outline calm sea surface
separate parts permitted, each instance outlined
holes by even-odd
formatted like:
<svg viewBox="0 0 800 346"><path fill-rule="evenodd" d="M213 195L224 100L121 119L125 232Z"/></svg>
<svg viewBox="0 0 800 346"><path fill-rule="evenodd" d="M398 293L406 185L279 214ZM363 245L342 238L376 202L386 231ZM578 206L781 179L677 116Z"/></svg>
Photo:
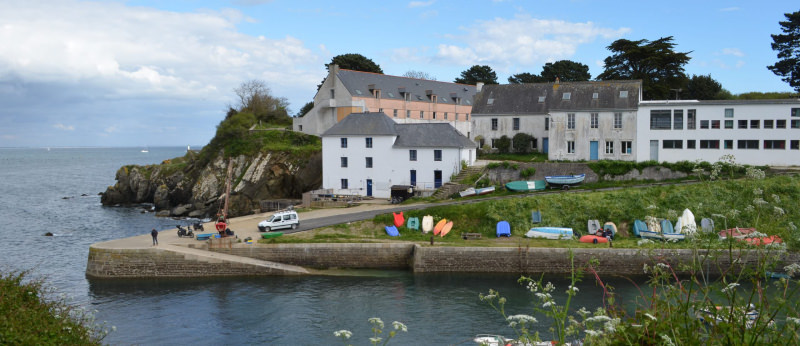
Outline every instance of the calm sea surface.
<svg viewBox="0 0 800 346"><path fill-rule="evenodd" d="M371 334L367 318L380 316L387 325L387 334L393 320L405 322L409 333L400 333L390 345L447 345L463 343L480 333L514 334L499 315L477 297L493 287L509 298L508 314L533 313L531 299L516 282L517 276L501 275L416 275L406 272L369 271L353 276L247 278L243 279L96 281L85 278L88 249L92 243L147 233L152 228L174 228L176 220L155 217L139 208L102 207L98 194L114 183L115 173L122 165L159 163L163 160L184 155L185 147L149 148L149 153L142 153L140 148L88 148L0 149L0 206L5 224L0 230L3 244L0 254L0 267L4 270L32 270L34 276L43 278L60 293L64 293L76 304L97 311L95 318L117 328L104 341L111 344L173 344L220 345L224 344L317 345L340 344L332 332L346 328L354 333L351 344L366 345ZM587 277L579 286L580 292L572 304L576 309L582 306L592 309L601 303L601 290ZM638 290L622 279L608 278L623 297L627 294L632 298ZM560 293L566 289L567 281L559 277L552 277ZM548 326L540 315L541 331L545 332ZM54 237L43 237L44 232L54 232Z"/></svg>

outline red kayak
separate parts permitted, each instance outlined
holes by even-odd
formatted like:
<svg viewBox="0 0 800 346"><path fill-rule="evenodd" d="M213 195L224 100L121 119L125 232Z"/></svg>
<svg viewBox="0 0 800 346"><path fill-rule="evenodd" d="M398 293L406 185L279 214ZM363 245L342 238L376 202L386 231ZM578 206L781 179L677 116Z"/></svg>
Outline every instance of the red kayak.
<svg viewBox="0 0 800 346"><path fill-rule="evenodd" d="M591 243L595 244L602 243L608 243L608 239L604 237L593 235L583 235L579 240L580 242L585 243Z"/></svg>
<svg viewBox="0 0 800 346"><path fill-rule="evenodd" d="M394 219L394 224L396 227L400 227L405 223L405 219L403 215L403 214L402 210L399 214L397 213L393 213Z"/></svg>

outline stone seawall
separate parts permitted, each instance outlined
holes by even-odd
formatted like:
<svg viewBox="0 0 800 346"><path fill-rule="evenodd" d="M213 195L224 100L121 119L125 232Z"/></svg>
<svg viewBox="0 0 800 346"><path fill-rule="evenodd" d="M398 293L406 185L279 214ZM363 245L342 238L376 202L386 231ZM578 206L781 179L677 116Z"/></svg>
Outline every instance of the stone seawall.
<svg viewBox="0 0 800 346"><path fill-rule="evenodd" d="M326 269L332 268L349 269L403 269L421 273L446 273L469 272L532 274L537 273L567 273L571 271L570 250L574 254L574 268L585 268L590 261L596 261L594 268L599 274L640 275L645 264L669 263L677 273L685 272L685 266L700 262L707 273L713 275L727 270L732 266L753 266L758 262L760 254L755 251L734 251L730 257L726 251L720 251L708 256L703 251L626 249L601 248L587 249L500 247L430 247L413 244L235 244L230 248L195 249L179 246L159 247L140 249L110 249L91 246L87 266L87 276L97 278L193 277L292 275L313 274L305 268ZM785 264L800 262L800 254L784 253L780 257Z"/></svg>

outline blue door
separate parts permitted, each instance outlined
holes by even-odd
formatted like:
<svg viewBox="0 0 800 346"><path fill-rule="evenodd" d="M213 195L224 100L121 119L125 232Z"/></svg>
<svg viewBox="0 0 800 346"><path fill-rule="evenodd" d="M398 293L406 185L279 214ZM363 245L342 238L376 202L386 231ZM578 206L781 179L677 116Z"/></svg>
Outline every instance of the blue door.
<svg viewBox="0 0 800 346"><path fill-rule="evenodd" d="M543 150L541 151L545 154L548 154L549 152L549 138L543 138L542 147Z"/></svg>
<svg viewBox="0 0 800 346"><path fill-rule="evenodd" d="M367 196L372 196L372 179L367 179Z"/></svg>
<svg viewBox="0 0 800 346"><path fill-rule="evenodd" d="M410 170L410 185L412 186L416 186L416 181L417 179L416 174L416 170Z"/></svg>
<svg viewBox="0 0 800 346"><path fill-rule="evenodd" d="M442 186L442 171L438 170L435 170L434 173L434 188L438 188Z"/></svg>
<svg viewBox="0 0 800 346"><path fill-rule="evenodd" d="M599 157L598 152L598 141L591 141L590 144L590 160L598 160Z"/></svg>

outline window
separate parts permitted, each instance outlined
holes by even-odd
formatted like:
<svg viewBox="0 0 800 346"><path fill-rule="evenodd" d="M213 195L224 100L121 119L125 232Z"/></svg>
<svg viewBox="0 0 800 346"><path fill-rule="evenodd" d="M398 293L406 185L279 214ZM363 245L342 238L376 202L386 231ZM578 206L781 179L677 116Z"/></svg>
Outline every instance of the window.
<svg viewBox="0 0 800 346"><path fill-rule="evenodd" d="M687 140L686 143L686 148L689 149L696 149L696 140Z"/></svg>
<svg viewBox="0 0 800 346"><path fill-rule="evenodd" d="M791 140L790 143L790 149L795 150L800 150L800 140Z"/></svg>
<svg viewBox="0 0 800 346"><path fill-rule="evenodd" d="M459 119L459 114L457 113L455 113L454 118L454 120L458 121Z"/></svg>
<svg viewBox="0 0 800 346"><path fill-rule="evenodd" d="M448 120L448 113L446 112L444 112L444 120Z"/></svg>
<svg viewBox="0 0 800 346"><path fill-rule="evenodd" d="M549 131L549 127L550 121L549 117L545 117L545 131ZM800 124L800 120L799 119L798 124Z"/></svg>
<svg viewBox="0 0 800 346"><path fill-rule="evenodd" d="M395 109L393 111L393 117L396 118L398 117L398 111L399 110Z"/></svg>
<svg viewBox="0 0 800 346"><path fill-rule="evenodd" d="M567 114L567 129L575 129L575 115L574 113L571 113Z"/></svg>
<svg viewBox="0 0 800 346"><path fill-rule="evenodd" d="M671 110L651 110L650 119L650 130L671 130Z"/></svg>
<svg viewBox="0 0 800 346"><path fill-rule="evenodd" d="M599 97L599 93L595 92L592 95L592 99L598 99Z"/></svg>
<svg viewBox="0 0 800 346"><path fill-rule="evenodd" d="M562 94L562 100L570 100L571 98L571 94L570 92L566 92Z"/></svg>
<svg viewBox="0 0 800 346"><path fill-rule="evenodd" d="M622 154L625 155L632 154L632 141L621 141Z"/></svg>
<svg viewBox="0 0 800 346"><path fill-rule="evenodd" d="M714 129L720 129L720 120L712 120L711 123L711 128Z"/></svg>
<svg viewBox="0 0 800 346"><path fill-rule="evenodd" d="M628 91L626 90L621 90L619 96L621 98L627 98L628 96Z"/></svg>
<svg viewBox="0 0 800 346"><path fill-rule="evenodd" d="M734 116L734 109L730 108L726 108L724 111L724 117L727 118L733 118Z"/></svg>
<svg viewBox="0 0 800 346"><path fill-rule="evenodd" d="M409 150L409 160L412 161L417 161L417 150L411 149L413 150Z"/></svg>
<svg viewBox="0 0 800 346"><path fill-rule="evenodd" d="M469 113L465 114L465 120L468 121L469 121Z"/></svg>
<svg viewBox="0 0 800 346"><path fill-rule="evenodd" d="M748 121L746 120L738 120L738 128L741 129L747 129L748 127Z"/></svg>
<svg viewBox="0 0 800 346"><path fill-rule="evenodd" d="M347 148L347 138L342 138L340 139L341 147L342 148Z"/></svg>
<svg viewBox="0 0 800 346"><path fill-rule="evenodd" d="M348 179L341 179L341 189L348 189Z"/></svg>
<svg viewBox="0 0 800 346"><path fill-rule="evenodd" d="M497 130L498 128L498 119L496 118L492 118L491 121L491 129L493 130Z"/></svg>
<svg viewBox="0 0 800 346"><path fill-rule="evenodd" d="M330 97L331 99L335 98L335 89L330 89Z"/></svg>
<svg viewBox="0 0 800 346"><path fill-rule="evenodd" d="M371 157L366 157L366 163L365 167L368 168L372 168L373 166L373 158Z"/></svg>
<svg viewBox="0 0 800 346"><path fill-rule="evenodd" d="M341 157L340 159L340 163L341 167L345 167L344 168L348 167L348 158L346 157Z"/></svg>
<svg viewBox="0 0 800 346"><path fill-rule="evenodd" d="M737 149L755 149L755 150L759 149L759 141L757 140L738 140L737 143Z"/></svg>
<svg viewBox="0 0 800 346"><path fill-rule="evenodd" d="M497 148L496 145L496 139L493 138L491 141L491 147L492 149L496 149Z"/></svg>
<svg viewBox="0 0 800 346"><path fill-rule="evenodd" d="M378 111L380 113L384 112L383 111L383 108L379 108Z"/></svg>
<svg viewBox="0 0 800 346"><path fill-rule="evenodd" d="M776 128L781 129L785 129L786 127L786 120L782 119L780 120L776 120Z"/></svg>
<svg viewBox="0 0 800 346"><path fill-rule="evenodd" d="M662 148L665 149L682 149L683 147L683 141L681 140L663 140L662 143Z"/></svg>
<svg viewBox="0 0 800 346"><path fill-rule="evenodd" d="M792 119L790 123L791 124L791 128L800 128L800 120Z"/></svg>
<svg viewBox="0 0 800 346"><path fill-rule="evenodd" d="M750 121L750 128L753 129L758 129L760 124L760 120L756 119Z"/></svg>
<svg viewBox="0 0 800 346"><path fill-rule="evenodd" d="M774 124L774 120L764 120L763 124L763 128L768 129L772 129Z"/></svg>
<svg viewBox="0 0 800 346"><path fill-rule="evenodd" d="M434 161L442 161L442 150L434 150Z"/></svg>
<svg viewBox="0 0 800 346"><path fill-rule="evenodd" d="M692 130L696 129L696 110L694 109L690 109L688 110L687 111L687 129Z"/></svg>
<svg viewBox="0 0 800 346"><path fill-rule="evenodd" d="M606 140L605 143L605 154L614 154L614 144L613 140L609 141L610 140Z"/></svg>
<svg viewBox="0 0 800 346"><path fill-rule="evenodd" d="M411 118L411 112L412 111L408 110L406 112L406 118Z"/></svg>
<svg viewBox="0 0 800 346"><path fill-rule="evenodd" d="M530 149L536 150L537 148L537 141L538 140L535 139L531 140L531 144Z"/></svg>
<svg viewBox="0 0 800 346"><path fill-rule="evenodd" d="M567 153L574 154L575 152L575 142L573 141L567 141Z"/></svg>
<svg viewBox="0 0 800 346"><path fill-rule="evenodd" d="M437 112L434 111L432 114L432 119L437 119Z"/></svg>
<svg viewBox="0 0 800 346"><path fill-rule="evenodd" d="M791 116L794 117L800 117L800 108L791 108Z"/></svg>
<svg viewBox="0 0 800 346"><path fill-rule="evenodd" d="M700 149L719 149L719 140L700 140Z"/></svg>
<svg viewBox="0 0 800 346"><path fill-rule="evenodd" d="M369 137L365 138L365 144L366 148L372 148L373 146L373 138Z"/></svg>
<svg viewBox="0 0 800 346"><path fill-rule="evenodd" d="M733 120L725 120L724 125L726 130L727 129L734 129Z"/></svg>
<svg viewBox="0 0 800 346"><path fill-rule="evenodd" d="M733 140L724 140L724 149L733 149Z"/></svg>
<svg viewBox="0 0 800 346"><path fill-rule="evenodd" d="M513 130L519 130L520 126L520 118L513 118Z"/></svg>
<svg viewBox="0 0 800 346"><path fill-rule="evenodd" d="M673 129L676 130L682 130L683 128L683 110L674 110L673 115Z"/></svg>
<svg viewBox="0 0 800 346"><path fill-rule="evenodd" d="M424 111L420 111L420 119L424 119Z"/></svg>
<svg viewBox="0 0 800 346"><path fill-rule="evenodd" d="M598 128L598 113L591 113L590 116L590 127L595 129Z"/></svg>
<svg viewBox="0 0 800 346"><path fill-rule="evenodd" d="M546 97L544 96L539 96L538 98L538 102L541 103L543 103L545 101Z"/></svg>
<svg viewBox="0 0 800 346"><path fill-rule="evenodd" d="M381 91L377 89L373 90L374 97L377 99L381 98L380 97Z"/></svg>
<svg viewBox="0 0 800 346"><path fill-rule="evenodd" d="M709 121L707 120L701 120L700 123L700 128L703 129L709 129Z"/></svg>
<svg viewBox="0 0 800 346"><path fill-rule="evenodd" d="M785 149L785 140L764 140L764 148L765 150L770 149L777 149L781 150Z"/></svg>
<svg viewBox="0 0 800 346"><path fill-rule="evenodd" d="M614 129L622 129L622 113L614 113Z"/></svg>

